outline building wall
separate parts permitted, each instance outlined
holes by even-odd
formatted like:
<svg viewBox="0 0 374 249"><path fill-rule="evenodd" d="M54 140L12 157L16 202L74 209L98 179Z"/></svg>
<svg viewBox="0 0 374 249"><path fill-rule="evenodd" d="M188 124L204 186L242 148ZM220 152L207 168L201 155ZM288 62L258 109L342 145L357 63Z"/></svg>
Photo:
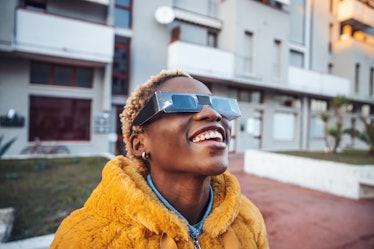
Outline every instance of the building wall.
<svg viewBox="0 0 374 249"><path fill-rule="evenodd" d="M88 1L69 1L49 0L47 6L47 11L50 13L83 20L104 24L106 24L106 18L108 10L108 6L103 5L99 4L94 4Z"/></svg>
<svg viewBox="0 0 374 249"><path fill-rule="evenodd" d="M0 57L0 97L1 101L0 110L0 115L5 115L9 109L13 109L21 116L25 118L25 125L22 127L0 127L0 134L5 134L5 141L13 137L17 137L16 141L9 149L8 154L19 154L22 149L26 146L32 145L34 141L28 141L29 133L28 135L29 120L32 119L29 112L29 96L36 96L61 97L67 98L90 99L92 102L90 127L87 127L91 132L89 141L62 141L57 143L67 146L69 150L75 153L100 152L104 152L109 150L108 134L99 134L94 131L94 122L95 117L103 112L102 98L103 88L103 74L104 70L101 68L96 68L94 72L93 89L76 88L72 87L54 86L30 84L30 59L14 57Z"/></svg>
<svg viewBox="0 0 374 249"><path fill-rule="evenodd" d="M0 38L0 49L3 50L10 51L14 48L12 46L14 41L14 37L13 35L15 23L13 22L15 21L14 14L14 9L15 9L17 5L17 1L4 1L1 3L0 14L0 23L2 23L1 27ZM6 23L8 25L3 25Z"/></svg>
<svg viewBox="0 0 374 249"><path fill-rule="evenodd" d="M330 34L329 25L333 22L329 21L332 19L329 4L330 6L330 1L322 0L312 0L310 4L311 12L310 16L311 20L310 35L310 69L322 73L328 73L328 64L330 60L331 53L330 53L328 48L330 39Z"/></svg>
<svg viewBox="0 0 374 249"><path fill-rule="evenodd" d="M1 99L0 112L1 115L6 115L9 109L15 109L19 115L25 117L25 123L24 127L18 128L6 128L0 125L0 134L5 136L3 141L7 141L14 137L18 137L13 145L9 148L8 154L18 154L26 143L28 122L28 95L27 91L28 87L28 64L26 60L16 59L9 57L0 57L0 101Z"/></svg>
<svg viewBox="0 0 374 249"><path fill-rule="evenodd" d="M168 67L169 47L172 43L171 36L173 28L180 27L180 41L190 45L191 51L202 51L232 59L234 63L215 63L214 58L204 70L186 71L211 86L212 94L237 98L241 91L262 91L264 101L260 103L238 99L243 116L233 122L235 141L231 149L240 152L250 148L269 150L294 150L301 149L320 150L324 148L323 137L312 137L312 118L320 113L311 110L311 102L314 98L329 101L332 96L326 89L319 93L314 86L324 83L334 85L333 82L323 82L320 78L334 79L325 76L329 73L341 77L343 85L348 78L350 82L349 98L357 104L373 104L373 98L369 92L369 76L370 68L374 67L374 52L373 47L353 39L341 40L339 24L336 15L338 1L331 1L335 4L330 12L330 1L320 0L295 0L288 6L276 7L254 0L235 0L217 1L217 16L211 14L209 1L161 0L157 1L133 0L131 27L125 28L109 26L105 24L114 24L115 4L112 0L108 6L86 1L72 2L49 0L47 6L48 17L63 16L63 20L83 20L82 25L93 24L104 28L106 35L113 31L113 36L121 36L130 38L129 83L130 92L137 86L145 82L151 76ZM16 1L1 2L0 21L8 24L0 31L0 49L4 52L0 56L0 114L4 115L11 107L26 118L25 128L8 128L0 127L0 134L6 133L6 139L10 139L14 134L20 136L8 154L18 154L20 147L28 145L29 95L81 98L92 99L91 138L89 142L61 142L75 153L115 151L113 140L109 141L116 131L118 107L125 103L127 95L111 95L111 55L108 51L106 55L109 59L104 61L94 57L78 57L79 53L68 55L61 45L59 54L44 54L40 52L18 51L18 58L8 51L17 48L15 41ZM29 84L29 63L31 59L71 65L95 66L94 84L92 89L83 89ZM159 6L168 6L181 9L190 14L199 14L206 18L213 17L222 23L222 28L216 28L190 20L176 19L169 24L161 24L155 20L155 12ZM307 80L312 90L302 88L296 90L290 81L290 52L293 49L304 54L304 62L299 67L297 83ZM104 113L110 113L110 122L109 133L100 134L95 132L95 118ZM252 56L253 69L250 73L245 67L249 51L245 32L252 34L253 41ZM363 129L359 119L361 107L353 113L347 114L344 121L347 129L351 124L351 120L356 119L357 128ZM365 144L344 136L341 147L367 148ZM279 95L288 95L299 99L298 105L279 105ZM279 42L279 53L280 77L274 77L275 40ZM293 129L287 129L287 138L279 138L279 130L283 124L279 124L279 120L291 122ZM217 48L208 47L207 40L209 31L217 32ZM360 77L359 92L354 92L356 62L360 64ZM222 76L209 69L223 65L230 67ZM191 61L201 62L201 54L189 54ZM41 34L47 42L49 30ZM109 52L112 44L103 45ZM329 51L329 41L332 41L332 50ZM23 30L25 36L32 34ZM316 81L308 79L311 74ZM301 15L294 17L297 10ZM301 23L294 19L304 19ZM73 35L76 40L80 35ZM24 16L27 11L21 10ZM330 62L334 66L329 69Z"/></svg>
<svg viewBox="0 0 374 249"><path fill-rule="evenodd" d="M160 6L171 6L171 0L154 1L138 0L133 2L133 21L132 30L134 30L131 42L131 76L130 87L132 91L137 86L148 80L151 75L155 75L161 70L166 68L167 62L167 49L170 39L170 29L168 25L157 23L154 17L155 10Z"/></svg>

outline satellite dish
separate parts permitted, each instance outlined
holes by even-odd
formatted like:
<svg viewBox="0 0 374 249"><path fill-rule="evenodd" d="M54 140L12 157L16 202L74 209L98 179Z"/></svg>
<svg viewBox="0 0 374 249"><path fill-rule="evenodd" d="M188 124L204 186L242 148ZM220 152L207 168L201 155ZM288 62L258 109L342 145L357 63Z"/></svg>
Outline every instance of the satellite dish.
<svg viewBox="0 0 374 249"><path fill-rule="evenodd" d="M174 12L172 8L168 6L161 6L157 8L155 12L155 19L161 24L168 24L172 22L174 20L175 16Z"/></svg>

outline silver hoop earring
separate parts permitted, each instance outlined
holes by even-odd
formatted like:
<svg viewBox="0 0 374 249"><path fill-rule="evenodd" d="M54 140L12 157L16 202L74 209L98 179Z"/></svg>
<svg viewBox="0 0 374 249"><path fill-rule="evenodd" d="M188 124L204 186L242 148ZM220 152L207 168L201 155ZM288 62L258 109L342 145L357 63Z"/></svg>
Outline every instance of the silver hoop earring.
<svg viewBox="0 0 374 249"><path fill-rule="evenodd" d="M144 151L143 151L141 156L144 161L147 161L149 159L150 155L150 154Z"/></svg>

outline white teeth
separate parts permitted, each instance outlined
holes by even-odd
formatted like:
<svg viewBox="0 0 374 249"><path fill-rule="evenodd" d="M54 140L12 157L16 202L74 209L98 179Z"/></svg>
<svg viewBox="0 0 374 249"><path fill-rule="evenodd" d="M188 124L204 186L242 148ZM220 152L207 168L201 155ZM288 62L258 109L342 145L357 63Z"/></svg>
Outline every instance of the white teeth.
<svg viewBox="0 0 374 249"><path fill-rule="evenodd" d="M221 133L215 130L210 130L212 131L207 131L200 134L195 137L194 137L192 141L195 143L204 141L205 140L212 139L216 139L216 140L221 142L223 141L223 137Z"/></svg>

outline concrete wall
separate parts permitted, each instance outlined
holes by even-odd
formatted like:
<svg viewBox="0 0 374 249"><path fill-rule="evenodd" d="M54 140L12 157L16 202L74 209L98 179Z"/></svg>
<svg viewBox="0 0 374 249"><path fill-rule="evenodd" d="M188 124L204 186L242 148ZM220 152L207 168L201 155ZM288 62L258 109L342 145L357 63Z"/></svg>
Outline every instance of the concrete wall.
<svg viewBox="0 0 374 249"><path fill-rule="evenodd" d="M168 25L158 23L154 17L154 13L159 6L172 6L172 1L170 0L151 1L143 0L133 1L133 20L132 30L137 31L133 33L131 43L131 55L130 62L131 60L130 75L130 91L150 78L151 75L155 75L162 69L166 69L167 65L167 47L170 41L170 37L171 27Z"/></svg>
<svg viewBox="0 0 374 249"><path fill-rule="evenodd" d="M300 157L284 155L261 151L248 150L245 152L244 167L245 172L251 174L301 186L329 193L340 196L356 199L369 197L374 198L374 165L362 166L354 166L347 164L311 159ZM361 190L365 187L365 192Z"/></svg>
<svg viewBox="0 0 374 249"><path fill-rule="evenodd" d="M15 17L14 18L15 13L14 9L15 9L17 5L17 1L4 1L1 3L0 14L1 31L0 34L0 49L2 50L11 51L13 48L14 39L14 35Z"/></svg>

